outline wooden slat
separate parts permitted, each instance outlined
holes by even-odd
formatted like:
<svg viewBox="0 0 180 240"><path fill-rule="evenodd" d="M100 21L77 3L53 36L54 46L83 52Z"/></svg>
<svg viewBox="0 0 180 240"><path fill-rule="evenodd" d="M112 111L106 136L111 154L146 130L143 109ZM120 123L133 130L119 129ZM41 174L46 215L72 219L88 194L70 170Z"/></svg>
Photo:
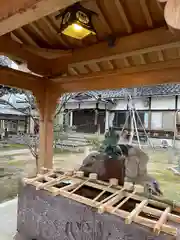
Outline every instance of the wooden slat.
<svg viewBox="0 0 180 240"><path fill-rule="evenodd" d="M126 57L123 59L125 67L130 67L131 65L127 57Z"/></svg>
<svg viewBox="0 0 180 240"><path fill-rule="evenodd" d="M134 219L134 222L143 226L147 227L151 229L153 229L156 223L156 221L154 220L148 219L144 217L138 216L137 215ZM129 213L129 212L119 209L117 209L117 211L112 213L114 207L113 207L109 205L105 207L106 212L111 213L119 217L126 219L128 217ZM177 228L174 227L170 225L164 224L163 223L161 230L163 232L173 236L177 236Z"/></svg>
<svg viewBox="0 0 180 240"><path fill-rule="evenodd" d="M134 218L134 222L136 223L147 227L153 229L156 223L156 221L149 219L139 216L138 216ZM173 236L177 236L177 228L174 227L170 225L163 224L161 230L163 232ZM118 209L116 212L117 213L112 213L118 216L120 216L124 218L125 220L129 214L128 212L121 210ZM111 212L113 208L112 207L108 209L108 212Z"/></svg>
<svg viewBox="0 0 180 240"><path fill-rule="evenodd" d="M96 201L106 192L114 185L111 184L106 188L93 199L93 201Z"/></svg>
<svg viewBox="0 0 180 240"><path fill-rule="evenodd" d="M132 212L131 212L125 220L126 225L127 224L131 224L135 217L137 217L139 214L148 203L148 199L143 200Z"/></svg>
<svg viewBox="0 0 180 240"><path fill-rule="evenodd" d="M38 190L43 189L47 187L50 187L59 183L63 180L67 179L68 177L65 173L64 175L54 179L48 182L39 184L37 188L35 189Z"/></svg>
<svg viewBox="0 0 180 240"><path fill-rule="evenodd" d="M162 215L163 211L161 211L161 210L150 207L145 206L142 210L143 213L144 211L144 213L158 217L160 217ZM168 220L173 221L171 222L175 222L180 224L180 217L179 215L171 214L173 213L168 213Z"/></svg>
<svg viewBox="0 0 180 240"><path fill-rule="evenodd" d="M146 64L146 62L144 57L141 53L141 55L139 55L141 62L142 65Z"/></svg>
<svg viewBox="0 0 180 240"><path fill-rule="evenodd" d="M164 56L162 51L159 51L157 52L159 61L164 61Z"/></svg>
<svg viewBox="0 0 180 240"><path fill-rule="evenodd" d="M133 197L134 194L135 196L136 190L135 190L121 202L113 209L112 208L112 212L110 213L114 213L115 212L126 203L129 199Z"/></svg>
<svg viewBox="0 0 180 240"><path fill-rule="evenodd" d="M166 223L168 216L169 212L170 214L171 208L172 207L167 207L163 213L162 214L160 218L156 224L154 228L154 231L156 235L159 235L160 232L162 228L162 226L165 222Z"/></svg>

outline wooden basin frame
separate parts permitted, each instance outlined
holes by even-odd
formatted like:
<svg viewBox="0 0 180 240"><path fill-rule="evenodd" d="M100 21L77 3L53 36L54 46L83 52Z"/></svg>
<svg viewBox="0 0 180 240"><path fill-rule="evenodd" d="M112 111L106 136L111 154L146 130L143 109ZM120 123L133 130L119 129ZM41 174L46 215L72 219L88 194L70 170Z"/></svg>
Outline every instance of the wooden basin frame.
<svg viewBox="0 0 180 240"><path fill-rule="evenodd" d="M94 23L97 32L97 36L80 42L59 35L57 30L58 24L55 20L56 13L68 6L78 1L76 0L12 0L10 4L8 0L2 0L0 12L0 47L1 53L20 63L26 63L28 69L37 75L29 73L22 72L3 67L0 68L0 84L24 89L32 91L37 100L40 116L40 135L39 158L39 167L52 168L53 150L53 118L58 98L63 94L67 92L108 89L179 82L180 80L180 42L179 31L167 26L163 16L165 3L154 0L149 1L141 0L134 0L133 5L131 0L124 1L118 0L105 1L97 0L82 0L80 3L98 13L98 17ZM117 26L114 18L119 17Z"/></svg>

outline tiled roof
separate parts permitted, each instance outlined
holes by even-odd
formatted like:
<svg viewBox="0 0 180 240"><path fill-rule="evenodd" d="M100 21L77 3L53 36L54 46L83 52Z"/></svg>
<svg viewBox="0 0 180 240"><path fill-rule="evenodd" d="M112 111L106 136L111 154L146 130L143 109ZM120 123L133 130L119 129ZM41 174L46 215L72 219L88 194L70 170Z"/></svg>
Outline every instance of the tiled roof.
<svg viewBox="0 0 180 240"><path fill-rule="evenodd" d="M121 98L125 97L129 94L132 96L136 97L145 96L158 96L165 95L167 96L180 95L180 84L162 84L164 85L159 85L148 87L129 88L125 88L113 90L92 91L89 91L85 93L89 95L93 97L92 98L91 100L98 98L98 95L101 95L102 98ZM75 93L71 95L74 100L74 97L79 93Z"/></svg>
<svg viewBox="0 0 180 240"><path fill-rule="evenodd" d="M6 106L6 108L0 105L0 114L11 115L21 116L25 116L25 114L17 110L11 108L7 108Z"/></svg>
<svg viewBox="0 0 180 240"><path fill-rule="evenodd" d="M180 84L166 84L162 85L158 85L150 87L129 88L112 90L98 91L94 91L88 92L96 95L100 94L105 98L119 98L127 96L127 92L128 93L132 96L138 97L141 96L150 96L154 95L158 96L163 95L180 95Z"/></svg>

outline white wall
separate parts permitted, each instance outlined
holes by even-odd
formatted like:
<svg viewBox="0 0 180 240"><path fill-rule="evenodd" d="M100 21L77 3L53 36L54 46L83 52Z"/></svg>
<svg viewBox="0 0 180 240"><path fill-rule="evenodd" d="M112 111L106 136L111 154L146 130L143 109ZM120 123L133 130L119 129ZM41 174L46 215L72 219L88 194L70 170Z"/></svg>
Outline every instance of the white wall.
<svg viewBox="0 0 180 240"><path fill-rule="evenodd" d="M78 109L79 108L79 104L77 103L67 103L66 106L67 109Z"/></svg>
<svg viewBox="0 0 180 240"><path fill-rule="evenodd" d="M156 96L151 98L151 109L154 110L159 110L157 109L164 110L168 110L175 109L175 96L163 96L165 97L160 96ZM136 109L139 110L147 110L148 108L148 98L144 97L145 98L137 98L133 100ZM127 100L123 99L119 100L118 99L117 103L110 108L108 109L113 110L126 110L127 108ZM96 108L96 103L94 102L83 102L80 104L80 108L83 109L89 109ZM79 104L75 102L74 103L70 102L66 104L66 108L71 109L77 109L79 108ZM99 108L101 109L105 109L105 104L99 104ZM178 99L178 107L180 110L180 96Z"/></svg>
<svg viewBox="0 0 180 240"><path fill-rule="evenodd" d="M126 110L127 108L127 100L125 100L121 99L123 100L118 100L116 104L112 106L111 110Z"/></svg>
<svg viewBox="0 0 180 240"><path fill-rule="evenodd" d="M80 109L92 109L96 108L96 102L82 102L80 105ZM71 103L73 102L69 102L66 104L66 108L69 109L79 109L79 103L75 102ZM105 105L104 103L100 103L98 106L99 109L105 109Z"/></svg>
<svg viewBox="0 0 180 240"><path fill-rule="evenodd" d="M96 108L96 104L94 103L81 103L80 108L83 109L92 109Z"/></svg>
<svg viewBox="0 0 180 240"><path fill-rule="evenodd" d="M156 97L152 97L151 102L151 109L153 110L157 109L155 110L159 109L162 110L171 109L175 109L175 96L173 97L166 96L162 97L158 96Z"/></svg>
<svg viewBox="0 0 180 240"><path fill-rule="evenodd" d="M133 102L135 104L135 108L139 110L144 110L148 109L147 98L136 98L138 99L134 99ZM115 105L110 109L113 110L126 110L127 108L127 100L121 99L123 100L119 100L116 105Z"/></svg>
<svg viewBox="0 0 180 240"><path fill-rule="evenodd" d="M136 99L134 100L135 108L139 110L146 110L150 107L149 106L148 98L142 98L140 99Z"/></svg>

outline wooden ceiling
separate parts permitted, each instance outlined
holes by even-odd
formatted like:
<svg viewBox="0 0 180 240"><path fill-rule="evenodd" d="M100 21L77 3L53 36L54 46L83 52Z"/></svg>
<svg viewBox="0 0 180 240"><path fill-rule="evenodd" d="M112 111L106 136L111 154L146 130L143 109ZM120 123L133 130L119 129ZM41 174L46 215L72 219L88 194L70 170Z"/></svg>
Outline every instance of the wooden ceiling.
<svg viewBox="0 0 180 240"><path fill-rule="evenodd" d="M18 22L17 26L7 28L6 35L1 29L2 24L0 21L0 33L2 33L0 39L0 51L13 59L27 62L28 68L34 72L50 78L55 82L66 84L65 91L72 90L67 83L74 81L73 88L76 81L86 82L90 79L101 79L114 75L123 77L128 74L146 73L151 70L158 71L162 73L163 69L171 69L178 68L180 63L180 39L178 31L168 28L164 19L164 4L156 0L85 0L80 2L83 6L97 13L99 16L93 16L93 24L97 32L97 36L90 36L82 41L73 39L60 34L60 23L61 19L57 20L56 17L62 10L57 5L57 1L52 0L51 7L56 2L55 7L47 11L43 10L42 17L38 20L34 17L33 22L25 21L21 24ZM105 88L102 83L96 86L90 88ZM41 4L48 1L40 0ZM51 12L55 9L60 9L59 11ZM84 85L80 88L88 89ZM68 3L76 1L67 0ZM114 87L121 86L117 83ZM108 87L113 87L111 83ZM23 23L29 23L24 26Z"/></svg>
<svg viewBox="0 0 180 240"><path fill-rule="evenodd" d="M142 32L154 28L161 27L165 25L163 14L163 10L160 5L156 0L146 1L148 0L133 0L133 8L132 5L132 0L90 0L88 1L82 2L82 5L87 8L96 12L98 16L93 16L93 24L97 32L97 36L87 37L84 41L75 40L69 37L63 36L60 33L59 35L61 19L57 20L56 17L60 11L56 12L31 23L27 25L12 31L11 36L13 40L36 47L67 50L75 49L91 45L96 43L100 41L105 41L108 39L108 35L119 37L127 36L138 32Z"/></svg>

